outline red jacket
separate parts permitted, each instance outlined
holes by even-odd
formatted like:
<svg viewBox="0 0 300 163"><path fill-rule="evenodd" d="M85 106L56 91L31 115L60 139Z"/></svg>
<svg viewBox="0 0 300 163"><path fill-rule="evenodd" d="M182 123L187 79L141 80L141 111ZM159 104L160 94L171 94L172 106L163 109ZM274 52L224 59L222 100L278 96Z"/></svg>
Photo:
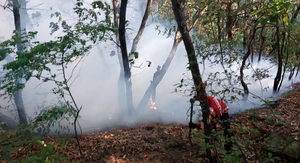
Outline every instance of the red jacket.
<svg viewBox="0 0 300 163"><path fill-rule="evenodd" d="M207 95L208 104L210 108L211 113L213 117L217 117L220 118L220 116L224 115L222 114L228 113L229 109L226 104L219 99L216 98L211 96ZM195 95L196 100L198 100L200 99L196 96Z"/></svg>
<svg viewBox="0 0 300 163"><path fill-rule="evenodd" d="M211 96L207 95L208 104L210 108L211 115L215 118L215 117L219 118L224 114L228 113L229 109L226 104L219 99L215 98ZM201 129L201 123L199 122L195 124L197 129ZM200 100L197 97L195 98L198 100Z"/></svg>
<svg viewBox="0 0 300 163"><path fill-rule="evenodd" d="M228 113L229 109L226 104L219 99L216 98L211 96L207 95L208 104L210 108L211 113L213 117L217 117L220 118L220 116L224 115L222 114Z"/></svg>

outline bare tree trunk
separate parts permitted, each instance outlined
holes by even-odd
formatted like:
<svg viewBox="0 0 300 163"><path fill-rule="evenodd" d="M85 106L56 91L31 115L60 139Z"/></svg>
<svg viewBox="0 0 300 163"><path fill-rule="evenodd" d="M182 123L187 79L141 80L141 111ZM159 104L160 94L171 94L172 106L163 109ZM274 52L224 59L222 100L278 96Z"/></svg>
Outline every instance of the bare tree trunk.
<svg viewBox="0 0 300 163"><path fill-rule="evenodd" d="M25 108L22 96L22 89L19 89L17 93L13 94L14 99L18 114L20 122L20 124L24 124L27 125L28 123ZM14 17L15 29L17 32L18 37L21 38L22 30L21 31L21 26L20 11L19 10L20 6L18 0L13 0L13 13ZM21 40L18 44L17 42L17 50L18 52L22 52L24 47L22 45ZM21 84L22 80L23 79L18 79L17 82L19 84Z"/></svg>
<svg viewBox="0 0 300 163"><path fill-rule="evenodd" d="M177 0L172 0L172 6L175 17L177 22L178 28L182 36L182 37L188 57L189 63L189 67L191 71L195 87L197 87L201 84L203 84L199 69L194 47L190 36L188 28L187 28L185 15L183 15L183 12L179 3ZM206 143L212 145L212 143L211 139L207 139L211 137L211 131L212 127L210 113L207 99L205 89L200 95L198 90L196 94L200 97L200 101L202 109L203 115L204 128L204 132L206 136L205 141ZM214 163L218 162L217 155L215 149L209 149L207 148L206 150L208 158L211 163Z"/></svg>
<svg viewBox="0 0 300 163"><path fill-rule="evenodd" d="M280 83L278 87L278 92L280 90L282 83L283 82L287 67L289 57L289 53L290 52L286 51L287 57L286 55L286 60L284 66L282 75Z"/></svg>
<svg viewBox="0 0 300 163"><path fill-rule="evenodd" d="M124 70L122 58L122 53L120 52L120 48L119 31L117 30L115 31L117 46L117 53L120 65L120 73L118 81L118 100L119 108L121 109L126 106L126 101L124 97L125 97L126 93L125 93L126 91L124 77ZM114 23L115 27L118 27L119 25L118 21L119 19L119 0L113 0L113 4L114 18Z"/></svg>
<svg viewBox="0 0 300 163"><path fill-rule="evenodd" d="M242 64L240 70L240 79L242 86L244 90L244 95L243 100L247 100L248 98L249 93L249 89L247 85L244 80L244 75L243 71L247 60L251 53L251 49L253 42L253 41L255 37L256 29L254 26L253 29L252 33L251 38L248 44L248 48L246 53L243 58Z"/></svg>
<svg viewBox="0 0 300 163"><path fill-rule="evenodd" d="M298 4L298 5L295 12L293 14L291 19L291 23L295 23L294 22L296 19L300 11L300 4Z"/></svg>
<svg viewBox="0 0 300 163"><path fill-rule="evenodd" d="M286 49L286 45L288 48L288 42L290 39L288 34L288 38L286 42L286 34L287 36L286 32L282 32L282 44L280 52L282 57L284 52L286 55L286 60L284 65L283 70L282 76L278 87L277 90L278 91L280 90L282 83L284 79L285 74L287 67L289 56L289 52L287 48Z"/></svg>
<svg viewBox="0 0 300 163"><path fill-rule="evenodd" d="M227 16L227 18L226 27L228 40L231 40L232 42L233 38L233 33L232 29L233 23L232 8L232 6L233 2L228 2L226 6Z"/></svg>
<svg viewBox="0 0 300 163"><path fill-rule="evenodd" d="M129 114L132 114L133 112L134 107L133 104L132 87L131 78L131 73L129 65L128 55L127 50L125 33L126 29L125 30L126 20L126 13L128 0L122 0L121 3L120 15L119 24L119 34L120 46L122 54L122 58L124 71L125 84L126 88L126 95L127 109Z"/></svg>
<svg viewBox="0 0 300 163"><path fill-rule="evenodd" d="M247 26L246 29L243 30L243 48L245 49L246 48L247 36L246 37L247 33ZM244 10L244 17L246 20L247 15L246 10Z"/></svg>
<svg viewBox="0 0 300 163"><path fill-rule="evenodd" d="M148 0L147 3L146 9L141 23L140 26L139 30L136 36L133 41L131 51L129 55L129 59L132 60L134 59L134 54L132 53L136 52L138 43L140 40L142 36L143 32L144 31L147 20L150 13L151 6L152 2L152 0Z"/></svg>
<svg viewBox="0 0 300 163"><path fill-rule="evenodd" d="M283 64L282 59L282 55L280 49L280 38L279 23L277 19L276 28L276 32L277 40L276 44L277 44L278 65L277 73L275 79L274 77L273 93L279 92L278 91L278 86L281 78L282 70L282 66Z"/></svg>
<svg viewBox="0 0 300 163"><path fill-rule="evenodd" d="M156 88L163 78L167 71L176 53L177 48L182 39L178 38L180 33L177 29L174 40L172 48L167 59L163 65L162 68L158 67L156 72L154 73L153 78L150 85L146 91L144 95L137 108L140 110L145 108L152 94L152 100L155 101L154 97L153 99L153 95L156 91ZM155 98L155 95L154 96Z"/></svg>
<svg viewBox="0 0 300 163"><path fill-rule="evenodd" d="M294 74L296 67L295 65L294 65L290 73L288 80L290 81L294 75Z"/></svg>
<svg viewBox="0 0 300 163"><path fill-rule="evenodd" d="M291 23L295 23L294 22L296 19L300 11L300 3L297 7L297 8L293 15L291 19ZM288 80L291 80L294 74L295 70L297 66L295 64L291 71L289 76ZM296 55L297 57L298 60L298 55ZM289 39L288 40L289 42Z"/></svg>
<svg viewBox="0 0 300 163"><path fill-rule="evenodd" d="M144 95L137 108L140 110L145 108L150 97L152 96L152 99L154 103L156 100L156 89L158 85L161 81L166 73L175 55L178 46L182 40L183 39L179 37L180 33L181 32L177 29L175 34L174 39L173 45L168 57L164 64L163 63L162 70L160 66L157 67L157 71L154 73L153 78L149 86ZM199 15L201 15L205 12L207 8L205 7L199 14L198 12L192 17L194 18L189 18L193 20L192 21L190 24L189 31L193 29L196 24L198 20Z"/></svg>
<svg viewBox="0 0 300 163"><path fill-rule="evenodd" d="M263 35L265 27L265 26L264 24L261 30L260 36L261 40L261 43L259 53L258 62L260 62L262 53L263 53L263 51L265 44L266 37Z"/></svg>
<svg viewBox="0 0 300 163"><path fill-rule="evenodd" d="M146 25L147 20L150 13L151 6L152 2L152 0L148 0L147 3L146 9L138 32L136 36L133 41L132 46L131 52L129 54L129 58L127 52L125 30L126 17L127 0L122 0L121 3L120 15L119 32L116 36L119 37L120 42L121 52L122 52L123 70L121 68L121 71L118 84L119 86L119 99L124 98L123 94L120 89L122 80L122 73L124 73L125 79L126 92L127 100L127 110L132 110L128 112L132 112L133 108L134 110L133 103L132 90L131 77L131 73L130 68L131 70L130 62L131 64L134 59L134 52L136 52L137 46L141 38ZM119 16L117 14L118 4L118 0L113 0L114 6L114 14L115 20ZM124 30L124 36L122 36L122 30ZM122 105L123 102L119 102L119 105ZM127 63L129 68L127 71ZM115 24L117 24L116 20L115 21ZM122 37L124 37L124 41L123 39Z"/></svg>

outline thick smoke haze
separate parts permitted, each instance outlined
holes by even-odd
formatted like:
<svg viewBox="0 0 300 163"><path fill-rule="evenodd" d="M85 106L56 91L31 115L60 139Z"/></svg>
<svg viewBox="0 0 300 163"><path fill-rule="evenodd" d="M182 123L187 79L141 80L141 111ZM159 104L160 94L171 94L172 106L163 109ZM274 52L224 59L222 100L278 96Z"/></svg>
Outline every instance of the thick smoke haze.
<svg viewBox="0 0 300 163"><path fill-rule="evenodd" d="M79 121L84 132L104 128L117 123L122 124L133 124L137 122L145 122L151 120L160 120L166 122L186 123L186 113L189 108L189 98L174 92L175 87L174 84L179 83L182 78L191 77L190 73L186 68L188 61L183 43L179 45L175 56L166 74L157 87L156 103L158 110L151 110L148 103L149 109L145 113L134 118L129 119L123 116L126 106L119 108L118 103L118 79L120 71L120 66L117 55L111 57L111 51L116 51L116 45L112 42L103 42L95 46L90 52L78 65L73 75L74 83L70 86L78 105L83 107ZM161 24L153 22L150 17L146 28L138 45L139 58L136 61L135 66L140 66L140 68L132 68L132 84L134 104L136 107L149 86L157 67L163 65L172 47L173 39L158 34L154 27ZM35 40L42 42L48 41L63 33L58 32L51 36L50 35L49 23L52 21L56 22L58 18L50 18L50 15L55 12L60 12L64 20L71 24L76 22L76 14L72 11L76 1L69 1L55 0L51 1L41 0L31 0L26 6L33 9L28 11L29 15L38 11L41 13L41 17L32 20L28 23L27 30L39 31ZM23 92L24 103L26 108L27 115L32 118L42 108L58 105L58 102L63 100L56 96L50 90L56 86L51 82L42 84L36 79L30 79L27 84ZM272 96L272 92L273 80L276 74L278 68L265 59L258 64L256 58L253 64L253 69L260 68L266 68L273 67L269 70L271 77L258 82L251 79L252 69L245 70L245 74L250 76L247 80L249 87L250 92L257 95L266 98ZM129 5L127 16L130 22L129 28L134 29L128 33L131 40L135 35L138 29L142 16L139 9L140 0L132 0ZM11 11L0 8L0 19L1 23L0 32L0 36L9 39L12 35L14 28L13 15ZM229 103L230 113L237 113L251 108L258 107L262 104L259 100L255 99L250 94L248 102L239 102ZM12 103L5 100L1 100L1 107L12 106L7 109L2 109L1 113L11 116L16 116ZM205 81L210 73L223 72L222 66L217 65L212 68L207 66L202 76ZM285 80L282 85L281 93L289 90L290 81ZM69 65L67 74L70 75L72 70L77 62ZM264 91L262 96L261 84L263 88L269 87L268 91ZM234 64L231 69L238 69L240 65ZM216 85L208 89L222 89ZM151 66L147 67L147 61L151 61ZM203 71L202 65L199 65L201 73ZM131 41L128 45L128 51L131 47ZM91 1L86 1L86 7ZM297 82L299 77L292 82ZM236 87L242 89L241 85ZM208 60L205 65L209 65ZM58 69L53 66L53 70ZM6 62L1 62L2 65Z"/></svg>

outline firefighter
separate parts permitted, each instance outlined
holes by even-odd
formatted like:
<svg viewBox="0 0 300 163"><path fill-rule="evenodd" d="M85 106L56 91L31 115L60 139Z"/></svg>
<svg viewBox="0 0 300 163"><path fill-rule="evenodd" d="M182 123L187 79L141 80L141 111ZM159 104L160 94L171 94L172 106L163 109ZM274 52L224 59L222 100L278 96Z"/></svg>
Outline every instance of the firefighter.
<svg viewBox="0 0 300 163"><path fill-rule="evenodd" d="M228 113L229 109L225 103L219 99L216 98L211 96L207 95L208 105L209 105L210 113L213 119L212 124L214 130L216 131L216 121L220 120L224 131L225 141L224 147L227 152L229 152L232 150L233 144L232 146L232 141L230 140L231 136L231 134L229 130L230 128L229 114ZM199 131L201 128L201 122L196 122L198 123L189 123L189 127L195 129L193 128L197 128ZM195 96L194 98L200 102L199 97Z"/></svg>

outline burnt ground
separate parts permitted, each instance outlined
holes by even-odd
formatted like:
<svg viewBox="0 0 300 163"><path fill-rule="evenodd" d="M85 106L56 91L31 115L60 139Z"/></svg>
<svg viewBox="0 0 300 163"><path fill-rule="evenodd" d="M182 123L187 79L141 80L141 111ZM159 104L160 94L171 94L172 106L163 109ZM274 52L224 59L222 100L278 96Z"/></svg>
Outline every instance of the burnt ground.
<svg viewBox="0 0 300 163"><path fill-rule="evenodd" d="M204 150L205 147L200 138L204 131L193 131L193 145L190 144L188 137L189 128L185 125L152 123L127 128L108 131L90 133L79 137L83 158L78 151L77 143L75 138L69 138L49 136L43 139L47 145L54 145L55 150L59 155L56 157L63 158L69 159L63 162L81 162L134 163L157 163L190 162L208 162L204 152L198 152ZM281 135L275 139L284 139L288 136L290 141L299 145L300 131L300 84L295 84L295 89L279 99L276 108L253 109L232 117L231 120L235 141L234 146L234 150L240 152L234 152L235 162L297 162L296 157L284 153L282 149L277 150L278 143L270 149L268 139L274 134ZM31 143L20 145L11 145L15 150L10 154L14 160L33 156L43 148L40 143ZM7 142L18 135L15 133L2 131L2 136L6 135ZM219 149L220 160L231 155L222 155L222 149ZM54 151L46 154L51 158L55 157ZM222 148L222 142L218 141L215 146ZM224 160L221 162L234 162ZM218 130L223 130L218 125ZM4 145L0 143L0 147ZM4 160L3 156L0 160ZM274 140L271 142L278 142ZM1 153L3 149L0 148Z"/></svg>

